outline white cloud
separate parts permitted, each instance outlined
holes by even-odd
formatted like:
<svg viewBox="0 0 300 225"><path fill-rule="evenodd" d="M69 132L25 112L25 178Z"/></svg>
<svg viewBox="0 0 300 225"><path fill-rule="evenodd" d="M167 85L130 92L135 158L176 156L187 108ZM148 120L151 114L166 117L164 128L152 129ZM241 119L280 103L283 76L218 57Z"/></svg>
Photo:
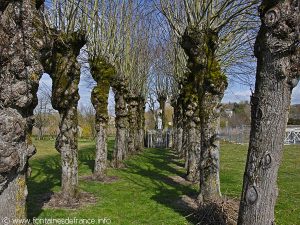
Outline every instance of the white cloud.
<svg viewBox="0 0 300 225"><path fill-rule="evenodd" d="M230 84L233 86L228 87L228 88L225 93L224 97L222 101L223 103L234 102L246 101L250 101L251 92L249 89L249 87L244 86L237 87L233 84ZM291 98L291 104L300 104L300 81L299 83L293 90Z"/></svg>
<svg viewBox="0 0 300 225"><path fill-rule="evenodd" d="M246 89L244 90L239 90L230 88L229 87L225 93L224 97L222 101L224 103L233 102L250 101L250 99L251 91Z"/></svg>

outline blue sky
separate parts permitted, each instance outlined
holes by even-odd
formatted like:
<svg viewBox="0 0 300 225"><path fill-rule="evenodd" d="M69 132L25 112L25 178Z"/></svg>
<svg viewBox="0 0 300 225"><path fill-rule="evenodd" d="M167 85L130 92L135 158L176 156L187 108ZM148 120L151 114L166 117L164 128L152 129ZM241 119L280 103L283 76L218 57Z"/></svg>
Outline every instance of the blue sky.
<svg viewBox="0 0 300 225"><path fill-rule="evenodd" d="M231 102L238 102L243 101L250 100L250 93L251 95L250 87L248 86L243 85L230 81L224 97L222 102L226 103ZM91 88L84 80L85 79L81 79L79 86L79 93L80 95L79 106L83 106L81 105L87 106L91 104L90 98ZM300 104L300 84L298 84L298 86L293 90L292 99L292 104ZM45 73L40 81L40 85L41 84L43 83L51 88L52 82L50 77L46 74ZM111 92L109 99L109 110L113 112L113 95Z"/></svg>

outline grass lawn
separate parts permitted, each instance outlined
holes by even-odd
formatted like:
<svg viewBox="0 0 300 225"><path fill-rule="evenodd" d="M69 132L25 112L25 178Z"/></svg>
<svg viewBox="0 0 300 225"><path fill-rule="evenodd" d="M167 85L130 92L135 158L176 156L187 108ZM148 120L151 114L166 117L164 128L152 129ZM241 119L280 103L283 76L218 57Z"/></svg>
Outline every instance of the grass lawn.
<svg viewBox="0 0 300 225"><path fill-rule="evenodd" d="M181 195L196 196L198 185L190 185L184 186L173 181L170 177L177 175L184 176L184 170L177 166L183 163L174 160L171 151L160 149L146 149L142 154L131 157L126 163L127 167L123 169L108 169L108 175L120 177L118 182L107 184L85 181L80 180L80 190L93 193L99 199L95 205L90 205L77 210L67 210L41 209L36 200L39 196L51 191L58 192L60 188L60 157L54 148L54 141L35 141L38 152L31 159L32 174L28 182L29 195L28 200L28 209L29 217L46 218L63 218L94 219L109 218L112 224L136 224L171 225L192 224L186 212L177 203ZM279 176L279 197L276 212L277 225L285 225L300 224L300 146L287 146L285 150L284 159ZM223 144L221 154L221 184L222 194L239 199L247 147L241 145ZM79 176L91 174L93 168L95 143L85 140L79 140ZM110 158L114 142L109 140L109 156Z"/></svg>

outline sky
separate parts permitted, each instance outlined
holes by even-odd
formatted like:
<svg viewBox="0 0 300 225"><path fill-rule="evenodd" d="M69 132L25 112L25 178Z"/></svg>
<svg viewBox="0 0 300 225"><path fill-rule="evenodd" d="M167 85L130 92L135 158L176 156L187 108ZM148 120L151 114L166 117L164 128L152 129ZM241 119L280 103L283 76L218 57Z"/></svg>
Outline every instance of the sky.
<svg viewBox="0 0 300 225"><path fill-rule="evenodd" d="M224 103L233 102L238 102L247 100L250 101L250 97L251 93L250 87L248 86L237 84L235 84L231 83L226 91L225 95L222 102ZM292 95L291 104L300 104L300 81L299 83L293 90Z"/></svg>
<svg viewBox="0 0 300 225"><path fill-rule="evenodd" d="M250 101L250 99L251 91L249 86L242 85L232 81L229 81L229 85L226 91L222 102L225 103L231 102ZM92 87L84 80L86 79L81 79L80 83L79 84L79 95L80 93L79 107L86 106L91 106L90 95ZM300 104L300 81L299 83L294 89L292 95L292 104ZM42 83L46 85L51 89L52 83L52 81L48 74L44 74L41 79L40 82L40 86ZM114 99L112 91L110 91L109 102L109 111L113 113L114 109L114 104L113 106Z"/></svg>

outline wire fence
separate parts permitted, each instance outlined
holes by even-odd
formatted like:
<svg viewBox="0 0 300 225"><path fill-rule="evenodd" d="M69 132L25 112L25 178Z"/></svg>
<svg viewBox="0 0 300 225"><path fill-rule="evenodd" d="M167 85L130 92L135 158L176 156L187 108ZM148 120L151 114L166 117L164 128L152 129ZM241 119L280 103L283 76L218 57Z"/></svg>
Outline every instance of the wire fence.
<svg viewBox="0 0 300 225"><path fill-rule="evenodd" d="M229 127L221 128L220 131L220 138L223 140L234 143L243 144L249 143L250 131L251 127L246 125L240 125L242 126L234 127Z"/></svg>
<svg viewBox="0 0 300 225"><path fill-rule="evenodd" d="M173 130L169 129L165 131L159 130L148 130L146 131L145 140L145 147L150 148L171 148L173 139L172 136L172 131Z"/></svg>
<svg viewBox="0 0 300 225"><path fill-rule="evenodd" d="M250 132L251 127L246 125L240 125L242 126L234 127L227 127L220 129L220 136L222 140L228 141L233 143L244 144L249 144ZM284 144L300 144L300 126L287 126L285 134Z"/></svg>
<svg viewBox="0 0 300 225"><path fill-rule="evenodd" d="M171 128L165 131L161 130L147 130L145 136L145 147L150 148L171 148L173 143L173 132ZM250 132L251 128L248 124L235 127L226 127L220 129L220 136L221 140L224 140L232 143L243 144L248 144L249 142ZM284 144L300 144L300 126L287 126L285 134Z"/></svg>

